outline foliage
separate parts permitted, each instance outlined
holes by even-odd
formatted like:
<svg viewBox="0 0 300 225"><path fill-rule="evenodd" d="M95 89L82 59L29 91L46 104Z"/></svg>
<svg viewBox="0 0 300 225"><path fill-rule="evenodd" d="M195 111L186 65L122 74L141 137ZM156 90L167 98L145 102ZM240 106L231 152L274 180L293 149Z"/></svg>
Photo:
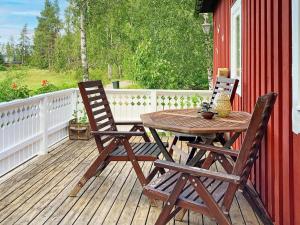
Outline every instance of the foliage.
<svg viewBox="0 0 300 225"><path fill-rule="evenodd" d="M15 99L26 98L30 96L30 92L29 88L25 85L22 85L21 82L18 82L22 79L19 77L15 77L9 76L4 79L0 81L0 102L4 102L13 100Z"/></svg>
<svg viewBox="0 0 300 225"><path fill-rule="evenodd" d="M61 71L60 72L45 70L37 69L33 69L29 67L25 67L17 68L9 67L7 71L0 71L0 81L4 79L5 77L10 76L15 77L19 75L19 74L23 74L21 83L28 86L31 90L35 90L41 87L41 80L46 79L52 84L56 85L60 90L64 89L77 87L77 83L81 80L81 70L73 71L75 70ZM109 82L107 78L105 70L97 69L93 69L89 72L91 72L91 80L102 80L103 84L108 84Z"/></svg>
<svg viewBox="0 0 300 225"><path fill-rule="evenodd" d="M6 71L7 70L5 66L2 64L0 64L0 71Z"/></svg>
<svg viewBox="0 0 300 225"><path fill-rule="evenodd" d="M59 11L57 0L45 0L45 6L38 18L38 25L34 32L33 49L29 48L31 65L44 69L50 70L60 82L55 81L42 71L40 75L34 76L34 84L39 83L41 79L47 78L50 83L58 87L67 86L75 87L78 80L82 80L83 74L81 67L80 34L80 6L87 3L86 22L87 48L90 72L90 79L102 79L105 83L114 79L132 79L139 87L146 88L179 89L208 89L208 68L212 68L212 32L208 35L204 34L202 30L203 16L194 17L194 0L179 1L169 0L118 0L114 1L102 0L69 0L69 6L65 11L65 19L63 25L59 19ZM6 46L6 50L12 58L18 58L25 55L23 47L19 47L26 32L26 26L22 30L17 46L12 39ZM212 23L212 17L208 22ZM27 81L31 87L31 82Z"/></svg>
<svg viewBox="0 0 300 225"><path fill-rule="evenodd" d="M53 2L49 0L45 0L45 5L38 18L38 25L36 29L35 28L34 39L33 56L32 60L32 64L40 68L47 68L51 69L54 63L55 51L55 42L58 37L61 25L61 22L59 18L59 9L57 0Z"/></svg>
<svg viewBox="0 0 300 225"><path fill-rule="evenodd" d="M85 124L89 121L88 120L87 114L85 110L80 110L76 109L75 111L74 109L72 116L76 123Z"/></svg>
<svg viewBox="0 0 300 225"><path fill-rule="evenodd" d="M203 102L201 105L201 112L211 112L212 111L212 107L211 107L210 103L207 102Z"/></svg>
<svg viewBox="0 0 300 225"><path fill-rule="evenodd" d="M42 80L41 83L41 87L34 91L34 94L42 94L50 92L57 91L59 90L59 88L53 84L48 82L47 80Z"/></svg>
<svg viewBox="0 0 300 225"><path fill-rule="evenodd" d="M4 64L4 57L2 53L0 51L0 66L3 66Z"/></svg>
<svg viewBox="0 0 300 225"><path fill-rule="evenodd" d="M18 47L19 51L19 57L22 64L28 64L30 55L30 39L29 37L27 24L25 24L21 31L19 41Z"/></svg>

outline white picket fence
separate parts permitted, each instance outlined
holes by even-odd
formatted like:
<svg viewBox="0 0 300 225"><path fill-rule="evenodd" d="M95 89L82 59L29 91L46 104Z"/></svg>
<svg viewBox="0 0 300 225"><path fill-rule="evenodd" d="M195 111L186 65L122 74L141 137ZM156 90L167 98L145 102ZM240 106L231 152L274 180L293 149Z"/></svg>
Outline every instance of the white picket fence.
<svg viewBox="0 0 300 225"><path fill-rule="evenodd" d="M30 159L36 155L48 153L50 147L68 136L67 126L75 109L79 110L83 107L78 89L68 89L62 91L54 92L36 96L30 98L4 103L0 103L0 176L6 173ZM203 100L208 100L211 94L210 91L178 90L169 90L111 89L106 91L115 120L117 121L140 120L140 114L167 109L184 108L198 107Z"/></svg>

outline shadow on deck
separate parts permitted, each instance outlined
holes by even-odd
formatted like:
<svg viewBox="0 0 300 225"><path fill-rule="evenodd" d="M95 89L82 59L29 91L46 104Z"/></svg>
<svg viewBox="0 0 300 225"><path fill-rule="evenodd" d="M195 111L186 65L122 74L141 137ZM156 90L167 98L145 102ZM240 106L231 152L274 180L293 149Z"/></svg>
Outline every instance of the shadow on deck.
<svg viewBox="0 0 300 225"><path fill-rule="evenodd" d="M97 154L96 147L92 138L89 142L81 141L65 141L55 148L49 154L37 157L28 162L0 179L0 224L83 224L108 224L106 225L119 224L124 225L131 224L135 224L139 225L144 224L154 224L161 210L161 205L158 207L151 207L146 197L142 195L142 188L132 168L130 162L125 162L111 163L100 176L92 179L87 183L79 194L79 197L72 198L67 196L70 191ZM233 224L262 224L247 202L242 195L238 193L232 206L230 213L230 217ZM192 224L211 225L216 223L208 218L193 212L188 212L182 222L172 220L169 224L183 225ZM143 172L149 172L153 163L143 163ZM187 150L185 143L178 142L178 146Z"/></svg>

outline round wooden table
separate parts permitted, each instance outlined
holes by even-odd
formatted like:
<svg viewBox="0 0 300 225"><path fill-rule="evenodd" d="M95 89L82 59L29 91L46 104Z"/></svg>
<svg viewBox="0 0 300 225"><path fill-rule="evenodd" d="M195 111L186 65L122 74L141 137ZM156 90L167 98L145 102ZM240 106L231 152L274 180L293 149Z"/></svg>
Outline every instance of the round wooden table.
<svg viewBox="0 0 300 225"><path fill-rule="evenodd" d="M203 118L198 114L196 109L179 109L175 110L168 110L144 114L140 115L144 126L149 128L156 142L160 147L165 158L170 161L174 161L169 153L165 148L163 144L156 131L158 129L167 131L178 132L198 136L205 134L212 134L229 132L234 133L224 146L228 148L234 143L241 133L247 130L251 118L251 114L245 112L235 111L231 112L229 116L225 118L221 118L216 115L212 120L208 120ZM196 159L192 161L196 162Z"/></svg>
<svg viewBox="0 0 300 225"><path fill-rule="evenodd" d="M202 118L200 114L198 114L196 109L180 109L178 110L168 110L150 113L141 115L142 123L143 121L144 126L151 128L183 133L188 134L196 135L212 133L237 132L242 132L247 130L251 116L252 115L246 112L235 111L231 112L229 116L225 118L221 118L217 116L210 120Z"/></svg>

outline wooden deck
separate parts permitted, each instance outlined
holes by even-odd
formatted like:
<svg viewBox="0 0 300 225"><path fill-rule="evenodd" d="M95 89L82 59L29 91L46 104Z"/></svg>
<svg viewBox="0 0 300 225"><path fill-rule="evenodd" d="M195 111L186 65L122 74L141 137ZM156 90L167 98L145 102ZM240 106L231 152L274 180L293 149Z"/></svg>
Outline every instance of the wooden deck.
<svg viewBox="0 0 300 225"><path fill-rule="evenodd" d="M90 180L79 194L79 197L72 198L67 195L97 154L96 148L93 139L88 142L82 141L68 141L60 144L47 155L39 156L23 165L0 179L0 224L35 224L39 225L44 224L76 224L80 225L87 224L104 224L108 225L117 224L123 225L132 224L142 225L143 224L154 224L160 212L161 206L155 207L150 207L148 200L142 193L142 189L139 183L130 163L126 162L111 163L100 176ZM239 192L236 197L230 213L231 220L233 224L252 224L250 225L262 224L242 195ZM168 224L184 225L191 224L211 225L216 223L208 218L194 212L190 212L185 215L183 222L176 221L172 221ZM143 172L147 172L152 168L152 163L142 163ZM184 143L177 143L181 145L187 150Z"/></svg>

